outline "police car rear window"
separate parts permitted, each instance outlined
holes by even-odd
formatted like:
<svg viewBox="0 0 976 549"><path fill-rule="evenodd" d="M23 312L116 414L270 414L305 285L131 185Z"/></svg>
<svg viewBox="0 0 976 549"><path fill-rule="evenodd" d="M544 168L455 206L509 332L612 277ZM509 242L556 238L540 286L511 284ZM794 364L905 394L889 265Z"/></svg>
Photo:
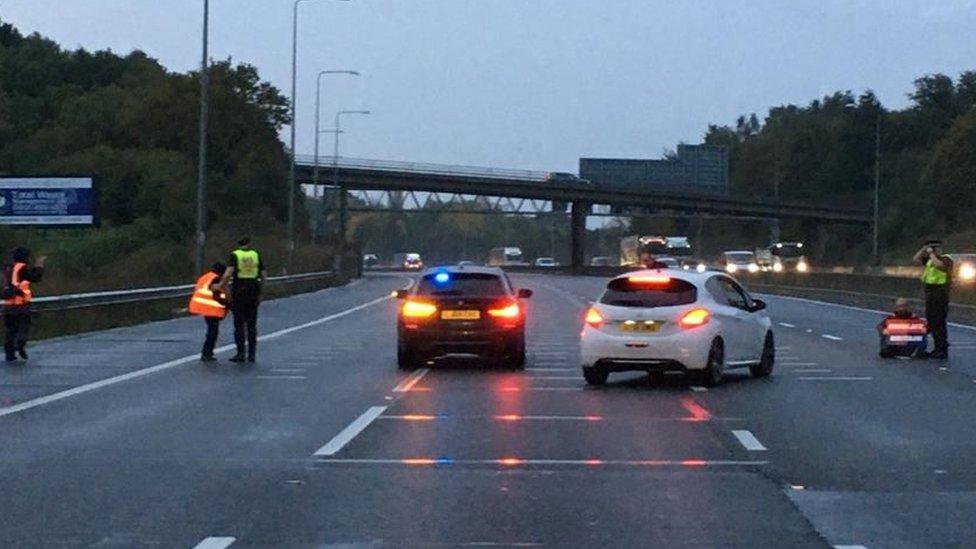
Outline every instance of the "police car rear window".
<svg viewBox="0 0 976 549"><path fill-rule="evenodd" d="M428 296L498 296L507 294L504 284L499 276L487 273L455 273L441 272L425 276L420 280L417 291L417 295Z"/></svg>
<svg viewBox="0 0 976 549"><path fill-rule="evenodd" d="M686 281L672 278L667 283L659 284L635 283L626 278L619 278L611 281L600 299L600 303L613 306L647 308L677 306L695 303L697 299L697 290L694 285Z"/></svg>

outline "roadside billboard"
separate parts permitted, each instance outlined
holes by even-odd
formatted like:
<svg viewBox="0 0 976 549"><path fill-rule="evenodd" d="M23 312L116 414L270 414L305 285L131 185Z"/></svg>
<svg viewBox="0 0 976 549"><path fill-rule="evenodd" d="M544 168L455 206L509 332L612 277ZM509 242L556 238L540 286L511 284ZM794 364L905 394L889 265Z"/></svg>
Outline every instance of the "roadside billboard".
<svg viewBox="0 0 976 549"><path fill-rule="evenodd" d="M34 226L47 227L97 227L99 223L97 212L97 186L96 177L90 176L0 176L0 225Z"/></svg>

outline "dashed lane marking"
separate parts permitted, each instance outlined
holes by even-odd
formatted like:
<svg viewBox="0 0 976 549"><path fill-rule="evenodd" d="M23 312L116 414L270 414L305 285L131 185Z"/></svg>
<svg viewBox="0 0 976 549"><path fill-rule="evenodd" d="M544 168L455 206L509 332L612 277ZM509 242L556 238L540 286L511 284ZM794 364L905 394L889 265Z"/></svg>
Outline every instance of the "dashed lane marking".
<svg viewBox="0 0 976 549"><path fill-rule="evenodd" d="M293 368L295 369L287 368L276 368L271 370L271 372L280 373L301 373L307 371L302 368Z"/></svg>
<svg viewBox="0 0 976 549"><path fill-rule="evenodd" d="M792 371L794 372L792 373L801 374L825 373L830 373L834 370L830 369L797 369Z"/></svg>
<svg viewBox="0 0 976 549"><path fill-rule="evenodd" d="M192 549L225 549L231 545L237 540L233 537L208 537L203 540Z"/></svg>
<svg viewBox="0 0 976 549"><path fill-rule="evenodd" d="M526 371L531 372L563 372L578 371L578 368L559 368L537 367L526 368Z"/></svg>
<svg viewBox="0 0 976 549"><path fill-rule="evenodd" d="M707 392L708 388L701 386L690 386L690 390L694 391L695 392Z"/></svg>
<svg viewBox="0 0 976 549"><path fill-rule="evenodd" d="M808 362L780 362L777 360L776 364L780 366L786 366L790 367L797 366L818 366L818 363Z"/></svg>
<svg viewBox="0 0 976 549"><path fill-rule="evenodd" d="M749 430L733 430L732 433L747 450L752 451L766 451L767 449Z"/></svg>
<svg viewBox="0 0 976 549"><path fill-rule="evenodd" d="M313 455L317 457L334 455L366 428L369 424L384 413L388 407L385 406L375 406L370 408L350 424L325 445L316 451Z"/></svg>
<svg viewBox="0 0 976 549"><path fill-rule="evenodd" d="M584 379L580 376L527 376L527 379L540 380L574 380L578 381Z"/></svg>
<svg viewBox="0 0 976 549"><path fill-rule="evenodd" d="M68 398L120 383L199 361L199 353L172 360L164 363L93 382L0 409L0 417L11 415ZM258 341L266 341L332 321L390 300L391 296L385 296L351 308L308 322L258 337ZM215 349L215 353L223 353L236 349L232 343Z"/></svg>
<svg viewBox="0 0 976 549"><path fill-rule="evenodd" d="M833 545L834 549L868 549L867 546L861 545Z"/></svg>
<svg viewBox="0 0 976 549"><path fill-rule="evenodd" d="M255 379L266 380L302 380L307 379L307 376L291 375L262 375L258 376L255 376Z"/></svg>
<svg viewBox="0 0 976 549"><path fill-rule="evenodd" d="M410 391L429 371L429 368L424 368L419 370L418 370L405 379L392 390L401 393Z"/></svg>
<svg viewBox="0 0 976 549"><path fill-rule="evenodd" d="M822 337L829 340L836 341L843 341L843 338L829 334L822 334L821 338Z"/></svg>
<svg viewBox="0 0 976 549"><path fill-rule="evenodd" d="M783 322L779 322L778 324L783 327L788 328L794 328L797 327L793 324Z"/></svg>
<svg viewBox="0 0 976 549"><path fill-rule="evenodd" d="M873 380L873 377L869 377L847 376L848 377L840 376L835 377L798 377L797 379L801 381L869 381Z"/></svg>

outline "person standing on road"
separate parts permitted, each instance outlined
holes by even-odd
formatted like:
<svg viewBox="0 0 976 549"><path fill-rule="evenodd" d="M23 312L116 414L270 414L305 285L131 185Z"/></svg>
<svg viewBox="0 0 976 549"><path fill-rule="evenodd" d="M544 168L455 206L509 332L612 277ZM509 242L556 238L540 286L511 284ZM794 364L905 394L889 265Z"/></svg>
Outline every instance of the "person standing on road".
<svg viewBox="0 0 976 549"><path fill-rule="evenodd" d="M220 288L226 295L228 286L230 286L230 304L234 319L234 332L237 351L231 362L256 361L257 321L258 308L261 300L261 286L263 280L267 275L259 253L250 246L251 240L245 236L238 243L239 247L232 252L227 268L222 278Z"/></svg>
<svg viewBox="0 0 976 549"><path fill-rule="evenodd" d="M220 323L226 316L227 301L219 287L227 266L219 262L214 264L210 270L199 277L188 307L190 314L202 316L206 323L207 329L204 343L201 354L201 361L206 362L216 361L214 351L219 334Z"/></svg>
<svg viewBox="0 0 976 549"><path fill-rule="evenodd" d="M930 332L933 338L934 350L926 355L931 358L940 359L948 358L947 320L949 305L952 265L951 259L942 253L942 243L938 240L931 240L914 255L914 261L923 265L923 273L921 278L924 288L926 317Z"/></svg>
<svg viewBox="0 0 976 549"><path fill-rule="evenodd" d="M30 303L32 299L31 283L41 281L47 257L40 257L32 268L29 264L31 252L28 248L18 247L13 252L13 263L5 268L5 277L3 287L0 291L0 295L3 299L3 310L5 329L5 346L6 360L9 362L17 360L18 353L21 359L27 359L26 347L31 323L31 314Z"/></svg>

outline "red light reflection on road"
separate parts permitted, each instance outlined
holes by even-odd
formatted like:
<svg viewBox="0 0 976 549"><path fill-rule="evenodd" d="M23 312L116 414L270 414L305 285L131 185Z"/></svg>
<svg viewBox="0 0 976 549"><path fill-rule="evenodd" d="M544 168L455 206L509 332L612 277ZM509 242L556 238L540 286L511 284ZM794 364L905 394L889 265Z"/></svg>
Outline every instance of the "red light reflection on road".
<svg viewBox="0 0 976 549"><path fill-rule="evenodd" d="M517 466L522 464L523 460L516 458L508 457L510 458L503 458L498 460L499 464L507 466Z"/></svg>
<svg viewBox="0 0 976 549"><path fill-rule="evenodd" d="M695 467L702 467L708 464L703 460L684 460L680 462L682 466Z"/></svg>
<svg viewBox="0 0 976 549"><path fill-rule="evenodd" d="M584 461L585 465L592 466L599 466L604 464L605 463L603 460L597 459L589 459Z"/></svg>
<svg viewBox="0 0 976 549"><path fill-rule="evenodd" d="M692 416L687 418L681 418L685 421L696 422L702 422L709 421L712 416L707 410L696 402L690 397L682 397L681 402L682 405Z"/></svg>
<svg viewBox="0 0 976 549"><path fill-rule="evenodd" d="M415 466L432 465L437 464L437 460L426 458L408 458L401 460L402 464Z"/></svg>

